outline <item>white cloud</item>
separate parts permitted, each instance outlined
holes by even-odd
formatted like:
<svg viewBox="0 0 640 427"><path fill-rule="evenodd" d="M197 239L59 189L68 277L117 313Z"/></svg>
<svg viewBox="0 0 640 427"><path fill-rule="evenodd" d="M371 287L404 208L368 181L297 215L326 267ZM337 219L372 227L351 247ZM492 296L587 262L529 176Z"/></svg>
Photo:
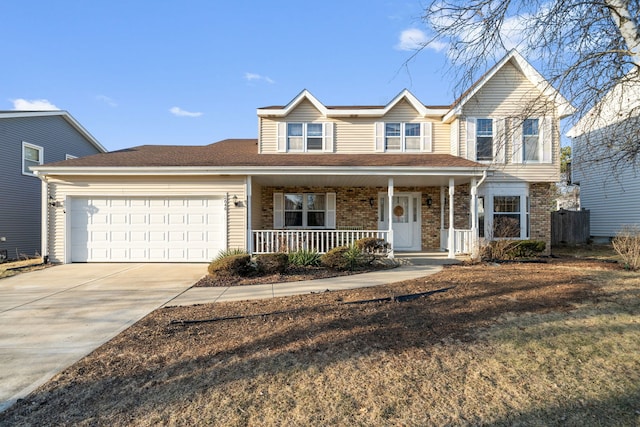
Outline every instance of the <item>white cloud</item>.
<svg viewBox="0 0 640 427"><path fill-rule="evenodd" d="M103 95L99 95L95 98L99 101L103 102L112 107L116 107L118 104L111 98L107 96Z"/></svg>
<svg viewBox="0 0 640 427"><path fill-rule="evenodd" d="M173 107L168 110L174 115L180 117L199 117L203 115L203 113L201 112L190 112L182 109L178 107Z"/></svg>
<svg viewBox="0 0 640 427"><path fill-rule="evenodd" d="M259 74L246 72L244 76L245 79L250 82L255 81L264 81L270 84L274 84L275 82L274 80L267 76L263 76Z"/></svg>
<svg viewBox="0 0 640 427"><path fill-rule="evenodd" d="M399 43L394 47L398 50L408 51L420 49L424 47L430 48L437 51L443 50L447 45L444 43L430 39L424 31L416 28L410 28L401 32Z"/></svg>
<svg viewBox="0 0 640 427"><path fill-rule="evenodd" d="M14 110L27 111L51 111L60 110L60 108L45 99L28 100L20 98L11 100L14 106Z"/></svg>

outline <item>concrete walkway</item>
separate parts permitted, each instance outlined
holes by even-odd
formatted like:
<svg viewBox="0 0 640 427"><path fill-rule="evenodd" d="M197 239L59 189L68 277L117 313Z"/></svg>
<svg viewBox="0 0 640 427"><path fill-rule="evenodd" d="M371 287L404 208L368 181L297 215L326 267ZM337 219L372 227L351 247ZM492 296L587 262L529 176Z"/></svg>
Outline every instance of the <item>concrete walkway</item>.
<svg viewBox="0 0 640 427"><path fill-rule="evenodd" d="M272 284L223 287L201 287L191 288L165 304L165 306L185 306L197 304L270 298L293 295L352 289L375 286L418 278L439 272L444 264L451 264L459 261L447 259L447 254L442 252L433 252L431 253L401 253L396 256L402 265L398 268L354 275L312 280Z"/></svg>

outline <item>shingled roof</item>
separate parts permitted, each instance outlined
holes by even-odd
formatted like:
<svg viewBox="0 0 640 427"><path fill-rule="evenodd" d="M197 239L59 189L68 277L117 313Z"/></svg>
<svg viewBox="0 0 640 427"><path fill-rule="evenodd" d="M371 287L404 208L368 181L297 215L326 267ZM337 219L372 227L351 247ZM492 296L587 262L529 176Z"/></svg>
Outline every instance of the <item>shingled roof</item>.
<svg viewBox="0 0 640 427"><path fill-rule="evenodd" d="M373 166L424 167L443 168L454 167L467 168L484 167L484 165L458 157L446 154L413 153L398 154L382 153L360 154L294 154L290 153L274 154L258 154L257 139L228 139L208 145L200 146L146 145L47 164L43 167L80 167L85 168L100 167L104 168L115 167L131 168L140 167L297 167L303 166L328 167L362 167Z"/></svg>

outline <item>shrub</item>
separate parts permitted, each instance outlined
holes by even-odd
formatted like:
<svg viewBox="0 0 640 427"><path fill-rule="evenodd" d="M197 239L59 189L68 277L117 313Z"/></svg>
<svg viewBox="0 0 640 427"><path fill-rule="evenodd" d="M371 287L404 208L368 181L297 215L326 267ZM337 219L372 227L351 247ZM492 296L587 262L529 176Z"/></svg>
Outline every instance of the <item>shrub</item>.
<svg viewBox="0 0 640 427"><path fill-rule="evenodd" d="M531 240L508 240L497 240L489 242L482 250L482 259L487 260L512 260L522 258L528 258L537 256L545 250L547 244L543 241Z"/></svg>
<svg viewBox="0 0 640 427"><path fill-rule="evenodd" d="M614 249L622 259L625 264L625 267L632 270L636 270L640 269L640 228L637 226L624 226L616 235L612 240L612 245Z"/></svg>
<svg viewBox="0 0 640 427"><path fill-rule="evenodd" d="M321 261L321 256L318 252L306 250L298 250L300 251L293 252L288 255L289 263L298 266L319 266Z"/></svg>
<svg viewBox="0 0 640 427"><path fill-rule="evenodd" d="M321 259L322 264L327 267L336 270L354 270L368 262L371 262L370 257L365 254L355 245L348 246L350 247L344 246L338 247L331 250L322 256Z"/></svg>
<svg viewBox="0 0 640 427"><path fill-rule="evenodd" d="M363 252L373 254L387 251L389 246L384 239L377 238L373 237L369 237L360 239L355 242L355 246Z"/></svg>
<svg viewBox="0 0 640 427"><path fill-rule="evenodd" d="M284 273L288 265L289 261L289 256L285 253L272 253L268 254L262 254L255 256L255 261L258 274L269 274Z"/></svg>
<svg viewBox="0 0 640 427"><path fill-rule="evenodd" d="M321 257L321 263L328 268L336 270L345 270L349 269L349 262L345 256L345 253L350 249L345 246L341 246L332 249L326 253Z"/></svg>
<svg viewBox="0 0 640 427"><path fill-rule="evenodd" d="M251 274L254 270L251 264L251 257L247 254L237 254L235 255L229 255L221 257L220 256L215 259L209 264L208 269L209 274L216 276L246 276Z"/></svg>

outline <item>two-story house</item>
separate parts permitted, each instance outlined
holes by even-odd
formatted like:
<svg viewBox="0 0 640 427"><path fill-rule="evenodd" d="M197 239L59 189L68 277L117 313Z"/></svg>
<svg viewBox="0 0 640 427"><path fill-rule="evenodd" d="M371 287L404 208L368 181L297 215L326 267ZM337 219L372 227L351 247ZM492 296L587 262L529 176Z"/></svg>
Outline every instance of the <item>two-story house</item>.
<svg viewBox="0 0 640 427"><path fill-rule="evenodd" d="M515 51L508 54L451 106L428 106L406 89L384 106L326 106L305 89L287 105L258 108L258 138L254 140L226 140L205 146L144 146L37 167L38 172L48 184L48 194L60 205L49 209L50 240L46 243L52 260L63 262L112 261L209 261L223 248L243 248L255 254L305 248L322 252L370 235L386 239L395 251L447 250L450 257L473 250L481 239L512 238L550 241L550 185L559 179L559 118L571 113L571 106Z"/></svg>
<svg viewBox="0 0 640 427"><path fill-rule="evenodd" d="M2 182L0 193L0 258L7 257L11 259L42 254L41 242L42 228L42 212L49 201L41 199L43 183L29 167L104 152L105 148L68 113L64 111L43 111L37 112L15 111L0 111L0 178Z"/></svg>

